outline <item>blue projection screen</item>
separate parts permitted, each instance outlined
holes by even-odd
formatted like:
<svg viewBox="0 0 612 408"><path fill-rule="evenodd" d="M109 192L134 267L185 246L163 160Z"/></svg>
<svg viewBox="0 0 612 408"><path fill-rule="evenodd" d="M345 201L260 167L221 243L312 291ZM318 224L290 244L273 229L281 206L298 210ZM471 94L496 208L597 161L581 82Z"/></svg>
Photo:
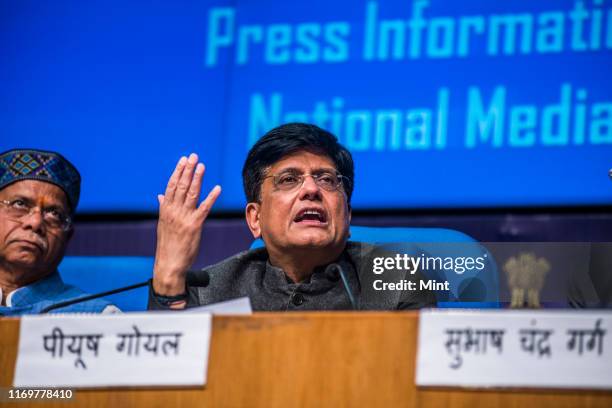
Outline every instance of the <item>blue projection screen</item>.
<svg viewBox="0 0 612 408"><path fill-rule="evenodd" d="M180 155L197 152L208 167L204 187L223 186L216 210L242 211L245 201L241 181L241 168L248 149L257 138L276 125L293 121L313 122L335 133L356 158L354 209L601 205L612 204L612 182L607 175L612 163L612 0L522 1L511 2L418 0L410 1L206 1L108 3L104 2L3 2L1 6L0 119L0 149L34 147L58 150L76 164L84 176L80 212L156 211L156 200Z"/></svg>

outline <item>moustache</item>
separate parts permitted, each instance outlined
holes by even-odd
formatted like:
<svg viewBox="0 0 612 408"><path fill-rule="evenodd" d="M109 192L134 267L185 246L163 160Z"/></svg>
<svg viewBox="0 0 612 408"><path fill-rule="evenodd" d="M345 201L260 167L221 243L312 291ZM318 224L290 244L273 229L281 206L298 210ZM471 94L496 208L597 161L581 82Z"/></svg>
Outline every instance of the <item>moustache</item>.
<svg viewBox="0 0 612 408"><path fill-rule="evenodd" d="M15 241L25 241L33 243L36 246L40 248L42 252L46 252L48 248L48 242L44 239L42 237L36 236L28 236L30 237L25 237L16 239Z"/></svg>

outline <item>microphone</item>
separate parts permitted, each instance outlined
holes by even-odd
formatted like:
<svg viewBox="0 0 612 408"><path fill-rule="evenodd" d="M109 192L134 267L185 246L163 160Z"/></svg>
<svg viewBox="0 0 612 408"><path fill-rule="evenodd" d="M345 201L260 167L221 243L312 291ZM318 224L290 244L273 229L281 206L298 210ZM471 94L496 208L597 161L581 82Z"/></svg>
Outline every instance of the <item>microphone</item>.
<svg viewBox="0 0 612 408"><path fill-rule="evenodd" d="M203 287L207 287L210 283L210 274L204 269L198 271L196 270L191 270L187 271L186 278L186 286Z"/></svg>
<svg viewBox="0 0 612 408"><path fill-rule="evenodd" d="M147 286L151 280L150 278L149 280L142 282L119 288L91 295L84 296L74 299L63 301L46 307L41 310L40 314L46 314L53 310L95 299ZM210 274L204 270L197 271L189 270L186 275L186 286L207 287L210 282Z"/></svg>
<svg viewBox="0 0 612 408"><path fill-rule="evenodd" d="M340 265L336 263L332 263L326 268L325 273L328 278L333 281L338 281L338 276L342 279L343 286L351 304L353 311L358 309L354 298L349 286L348 281L345 274L343 269Z"/></svg>

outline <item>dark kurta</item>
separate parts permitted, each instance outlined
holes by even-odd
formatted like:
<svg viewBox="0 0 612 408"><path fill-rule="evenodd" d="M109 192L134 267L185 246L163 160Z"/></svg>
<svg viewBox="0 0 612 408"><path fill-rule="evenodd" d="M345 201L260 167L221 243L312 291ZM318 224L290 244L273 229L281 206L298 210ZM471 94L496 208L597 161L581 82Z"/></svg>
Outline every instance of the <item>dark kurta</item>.
<svg viewBox="0 0 612 408"><path fill-rule="evenodd" d="M290 281L282 270L270 264L265 247L253 250L246 251L204 269L210 275L210 283L205 287L188 287L188 307L201 306L233 299L248 296L254 311L347 310L353 309L339 276L326 272L327 265L316 268L308 281L297 283ZM387 273L380 275L372 274L371 261L375 249L371 245L349 241L345 250L336 262L344 271L359 310L385 310L412 309L435 306L436 302L434 293L430 291L374 291L371 283L376 279L381 279L387 282L395 282L401 279L406 279L418 282L422 277L421 273L400 275ZM150 290L148 308L152 310L166 309Z"/></svg>

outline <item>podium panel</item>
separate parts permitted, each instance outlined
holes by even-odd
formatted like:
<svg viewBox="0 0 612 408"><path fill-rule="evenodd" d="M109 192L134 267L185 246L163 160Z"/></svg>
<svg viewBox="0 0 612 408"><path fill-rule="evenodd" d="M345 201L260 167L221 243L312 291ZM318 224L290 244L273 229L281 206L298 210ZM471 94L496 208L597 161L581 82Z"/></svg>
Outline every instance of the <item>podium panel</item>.
<svg viewBox="0 0 612 408"><path fill-rule="evenodd" d="M576 390L483 390L477 389L419 388L415 387L415 368L418 322L418 312L315 312L311 313L257 313L251 316L214 316L208 378L206 388L75 389L75 399L68 401L51 400L1 403L8 407L114 407L267 407L467 407L486 406L503 407L536 406L540 408L579 407L612 407L612 392ZM4 318L0 323L0 387L10 387L13 379L19 332L19 319Z"/></svg>

